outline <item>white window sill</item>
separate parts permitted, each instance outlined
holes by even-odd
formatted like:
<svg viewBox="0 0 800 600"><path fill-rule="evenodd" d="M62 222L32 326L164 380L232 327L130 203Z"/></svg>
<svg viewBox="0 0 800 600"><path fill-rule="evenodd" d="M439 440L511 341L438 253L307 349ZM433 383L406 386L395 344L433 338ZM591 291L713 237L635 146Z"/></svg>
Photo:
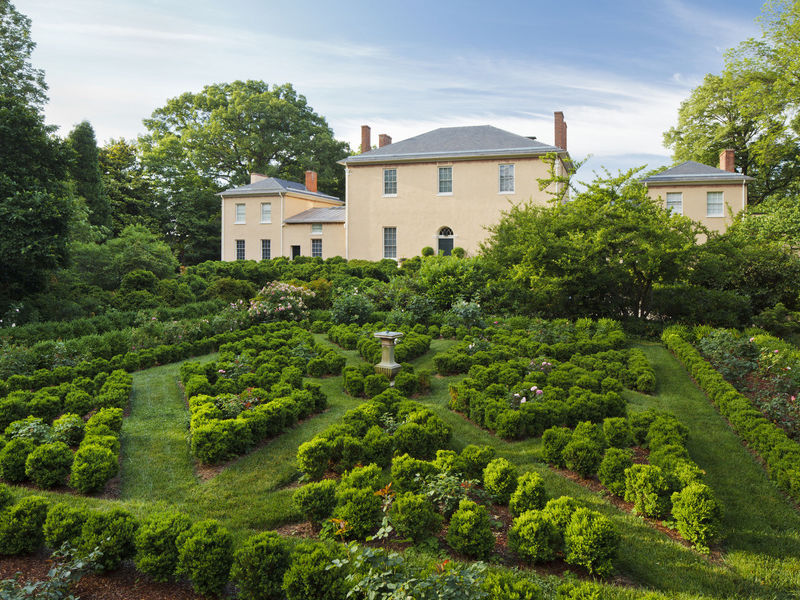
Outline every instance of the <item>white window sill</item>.
<svg viewBox="0 0 800 600"><path fill-rule="evenodd" d="M382 197L387 198L392 198L397 197L397 194L383 194Z"/></svg>
<svg viewBox="0 0 800 600"><path fill-rule="evenodd" d="M246 224L246 222L244 221L235 221L234 224Z"/></svg>
<svg viewBox="0 0 800 600"><path fill-rule="evenodd" d="M512 195L516 193L513 189L512 191L500 191L499 190L498 195Z"/></svg>
<svg viewBox="0 0 800 600"><path fill-rule="evenodd" d="M270 221L260 221L260 224L272 224L272 222Z"/></svg>
<svg viewBox="0 0 800 600"><path fill-rule="evenodd" d="M453 192L441 192L437 193L437 196L452 196L453 194Z"/></svg>
<svg viewBox="0 0 800 600"><path fill-rule="evenodd" d="M724 218L724 215L706 215L706 218Z"/></svg>

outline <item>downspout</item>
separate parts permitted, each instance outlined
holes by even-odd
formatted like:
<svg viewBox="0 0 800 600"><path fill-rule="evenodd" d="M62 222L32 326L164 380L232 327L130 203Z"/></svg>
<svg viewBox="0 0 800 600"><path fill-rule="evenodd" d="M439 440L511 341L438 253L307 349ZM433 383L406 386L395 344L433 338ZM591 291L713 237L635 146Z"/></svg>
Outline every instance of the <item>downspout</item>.
<svg viewBox="0 0 800 600"><path fill-rule="evenodd" d="M557 195L561 193L561 184L559 178L561 175L561 168L562 164L560 155L557 154L556 157L555 172L556 180L555 185L556 189L555 191ZM561 202L563 204L565 200L563 198Z"/></svg>
<svg viewBox="0 0 800 600"><path fill-rule="evenodd" d="M349 178L350 170L346 166L345 171L345 244L345 259L349 261L349 190Z"/></svg>
<svg viewBox="0 0 800 600"><path fill-rule="evenodd" d="M220 260L224 262L224 250L225 246L224 231L224 197L220 195L221 203L221 235Z"/></svg>
<svg viewBox="0 0 800 600"><path fill-rule="evenodd" d="M280 221L281 219L280 226L280 256L283 257L284 255L284 242L283 238L284 222L284 194L280 193L279 192L281 208Z"/></svg>

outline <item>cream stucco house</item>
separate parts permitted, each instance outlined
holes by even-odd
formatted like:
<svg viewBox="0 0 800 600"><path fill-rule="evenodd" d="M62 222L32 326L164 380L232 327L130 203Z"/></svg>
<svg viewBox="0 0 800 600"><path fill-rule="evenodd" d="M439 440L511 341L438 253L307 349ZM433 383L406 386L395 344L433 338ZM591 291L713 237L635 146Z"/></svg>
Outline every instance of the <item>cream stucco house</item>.
<svg viewBox="0 0 800 600"><path fill-rule="evenodd" d="M671 210L701 223L709 230L724 233L732 222L735 215L747 207L747 182L753 178L734 171L734 150L724 150L720 155L719 168L692 161L687 161L643 180L651 197L660 199Z"/></svg>

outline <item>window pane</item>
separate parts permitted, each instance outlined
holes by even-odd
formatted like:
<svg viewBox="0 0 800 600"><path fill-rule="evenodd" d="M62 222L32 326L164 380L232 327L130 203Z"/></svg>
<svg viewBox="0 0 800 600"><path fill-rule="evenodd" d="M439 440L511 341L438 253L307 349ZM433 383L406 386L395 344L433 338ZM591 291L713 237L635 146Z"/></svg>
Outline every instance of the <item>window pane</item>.
<svg viewBox="0 0 800 600"><path fill-rule="evenodd" d="M271 223L271 203L261 203L261 223Z"/></svg>
<svg viewBox="0 0 800 600"><path fill-rule="evenodd" d="M682 215L682 193L678 192L679 193L666 193L666 206L667 210L677 214Z"/></svg>
<svg viewBox="0 0 800 600"><path fill-rule="evenodd" d="M245 240L236 240L236 260L245 260Z"/></svg>
<svg viewBox="0 0 800 600"><path fill-rule="evenodd" d="M316 224L312 224L311 229L311 233L314 234L321 234L322 232L322 226L321 222Z"/></svg>
<svg viewBox="0 0 800 600"><path fill-rule="evenodd" d="M514 171L514 164L499 165L499 192L515 192Z"/></svg>
<svg viewBox="0 0 800 600"><path fill-rule="evenodd" d="M271 259L271 240L267 239L261 239L261 251L262 257L261 255L262 260L267 260Z"/></svg>
<svg viewBox="0 0 800 600"><path fill-rule="evenodd" d="M397 178L396 169L384 169L384 195L393 195L397 193Z"/></svg>
<svg viewBox="0 0 800 600"><path fill-rule="evenodd" d="M311 239L311 253L312 257L322 257L322 239Z"/></svg>
<svg viewBox="0 0 800 600"><path fill-rule="evenodd" d="M235 223L245 223L245 204L236 204L235 209Z"/></svg>
<svg viewBox="0 0 800 600"><path fill-rule="evenodd" d="M452 193L452 167L439 167L439 178L438 193Z"/></svg>
<svg viewBox="0 0 800 600"><path fill-rule="evenodd" d="M707 192L707 216L714 217L720 217L724 216L724 211L723 192Z"/></svg>
<svg viewBox="0 0 800 600"><path fill-rule="evenodd" d="M384 235L384 252L383 254L384 258L396 258L397 253L396 242L396 227L387 227L383 229Z"/></svg>

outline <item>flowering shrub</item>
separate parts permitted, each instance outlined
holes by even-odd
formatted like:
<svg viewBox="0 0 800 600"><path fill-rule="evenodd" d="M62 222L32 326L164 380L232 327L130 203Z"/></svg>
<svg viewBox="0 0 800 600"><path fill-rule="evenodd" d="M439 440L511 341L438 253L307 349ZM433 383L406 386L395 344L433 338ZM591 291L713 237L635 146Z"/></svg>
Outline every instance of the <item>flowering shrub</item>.
<svg viewBox="0 0 800 600"><path fill-rule="evenodd" d="M316 293L306 288L277 281L273 281L261 289L251 301L247 311L251 319L255 322L261 322L277 320L300 320L308 316L308 309L305 301L314 298Z"/></svg>

